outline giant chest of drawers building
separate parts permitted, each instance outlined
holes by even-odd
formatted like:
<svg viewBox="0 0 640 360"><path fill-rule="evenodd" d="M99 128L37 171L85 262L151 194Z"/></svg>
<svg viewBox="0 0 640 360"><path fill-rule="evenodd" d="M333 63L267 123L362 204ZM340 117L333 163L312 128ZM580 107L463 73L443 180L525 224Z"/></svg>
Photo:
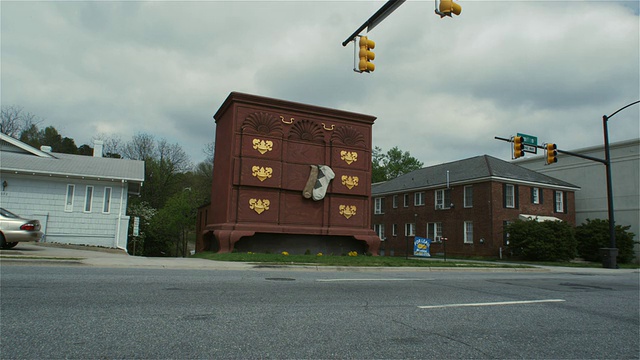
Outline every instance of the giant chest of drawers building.
<svg viewBox="0 0 640 360"><path fill-rule="evenodd" d="M216 123L216 135L211 205L199 210L199 250L232 251L239 240L259 234L277 234L284 239L288 235L310 235L323 237L330 243L332 237L350 237L365 243L365 250L377 256L380 240L371 227L371 151L372 125L376 117L292 102L233 92L228 97L214 116ZM322 184L309 177L318 167L335 176L328 184L324 182L325 197L316 200L302 193L312 181L316 188Z"/></svg>

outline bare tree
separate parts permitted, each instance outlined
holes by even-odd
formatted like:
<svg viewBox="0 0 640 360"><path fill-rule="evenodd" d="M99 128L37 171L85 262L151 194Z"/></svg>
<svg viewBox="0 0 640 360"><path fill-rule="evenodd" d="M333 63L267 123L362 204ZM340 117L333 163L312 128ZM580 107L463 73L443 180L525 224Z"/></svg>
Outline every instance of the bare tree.
<svg viewBox="0 0 640 360"><path fill-rule="evenodd" d="M215 141L214 143L213 141L206 144L204 150L203 148L203 152L206 156L205 161L206 162L213 164L214 155L215 151Z"/></svg>
<svg viewBox="0 0 640 360"><path fill-rule="evenodd" d="M44 120L39 118L35 115L27 112L24 112L22 107L14 105L6 105L1 107L0 114L0 132L15 138L19 138L22 132L31 128L42 122Z"/></svg>
<svg viewBox="0 0 640 360"><path fill-rule="evenodd" d="M177 173L182 173L190 169L191 165L189 157L184 151L180 145L176 143L174 144L169 144L165 138L157 142L157 149L160 163L166 167L168 171L174 174Z"/></svg>
<svg viewBox="0 0 640 360"><path fill-rule="evenodd" d="M124 145L122 143L122 139L117 135L110 135L103 133L93 137L93 140L98 140L103 141L103 151L106 157L111 157L118 158L122 157L122 153Z"/></svg>
<svg viewBox="0 0 640 360"><path fill-rule="evenodd" d="M157 154L155 140L153 136L149 134L143 133L138 133L133 136L131 141L124 145L122 149L122 156L129 159L136 160L144 160L155 159Z"/></svg>

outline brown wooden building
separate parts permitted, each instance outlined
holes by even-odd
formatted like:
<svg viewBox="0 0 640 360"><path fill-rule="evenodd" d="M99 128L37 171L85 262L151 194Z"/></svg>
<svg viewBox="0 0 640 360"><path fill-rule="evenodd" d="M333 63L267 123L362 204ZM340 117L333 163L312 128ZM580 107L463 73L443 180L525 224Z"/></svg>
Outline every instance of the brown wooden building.
<svg viewBox="0 0 640 360"><path fill-rule="evenodd" d="M423 237L434 240L431 246L431 254L443 253L446 245L446 254L461 256L486 256L497 257L508 248L508 236L503 230L505 225L517 219L543 220L563 220L575 226L574 194L580 187L490 156L484 155L416 170L392 180L372 185L372 226L381 239L381 255L392 256L413 255L413 241L415 236Z"/></svg>

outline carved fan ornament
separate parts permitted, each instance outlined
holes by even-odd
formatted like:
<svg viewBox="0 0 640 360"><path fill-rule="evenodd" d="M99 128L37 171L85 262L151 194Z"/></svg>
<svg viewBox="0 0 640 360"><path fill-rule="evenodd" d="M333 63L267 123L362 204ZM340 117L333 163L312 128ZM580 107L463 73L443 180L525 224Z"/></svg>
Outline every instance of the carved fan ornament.
<svg viewBox="0 0 640 360"><path fill-rule="evenodd" d="M289 139L313 142L324 142L324 134L322 128L317 124L308 120L302 120L295 122L292 127L289 134Z"/></svg>
<svg viewBox="0 0 640 360"><path fill-rule="evenodd" d="M272 115L268 113L264 112L257 112L248 115L245 119L242 125L243 131L261 134L265 135L274 134L282 135L282 125L279 119Z"/></svg>
<svg viewBox="0 0 640 360"><path fill-rule="evenodd" d="M346 145L353 146L366 146L364 135L352 127L346 126L340 126L336 128L332 135L332 141L336 141Z"/></svg>

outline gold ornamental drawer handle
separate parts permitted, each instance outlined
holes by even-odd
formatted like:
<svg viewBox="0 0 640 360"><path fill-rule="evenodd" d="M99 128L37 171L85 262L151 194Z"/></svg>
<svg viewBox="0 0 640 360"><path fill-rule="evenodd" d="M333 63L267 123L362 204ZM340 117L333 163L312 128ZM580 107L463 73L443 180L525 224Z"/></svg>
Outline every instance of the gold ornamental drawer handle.
<svg viewBox="0 0 640 360"><path fill-rule="evenodd" d="M285 116L280 116L281 120L284 124L293 124L294 120L294 119L292 116L289 121L286 121L284 117Z"/></svg>
<svg viewBox="0 0 640 360"><path fill-rule="evenodd" d="M324 129L325 130L329 131L333 131L335 129L335 125L333 123L330 128L327 127L325 123L321 123Z"/></svg>

